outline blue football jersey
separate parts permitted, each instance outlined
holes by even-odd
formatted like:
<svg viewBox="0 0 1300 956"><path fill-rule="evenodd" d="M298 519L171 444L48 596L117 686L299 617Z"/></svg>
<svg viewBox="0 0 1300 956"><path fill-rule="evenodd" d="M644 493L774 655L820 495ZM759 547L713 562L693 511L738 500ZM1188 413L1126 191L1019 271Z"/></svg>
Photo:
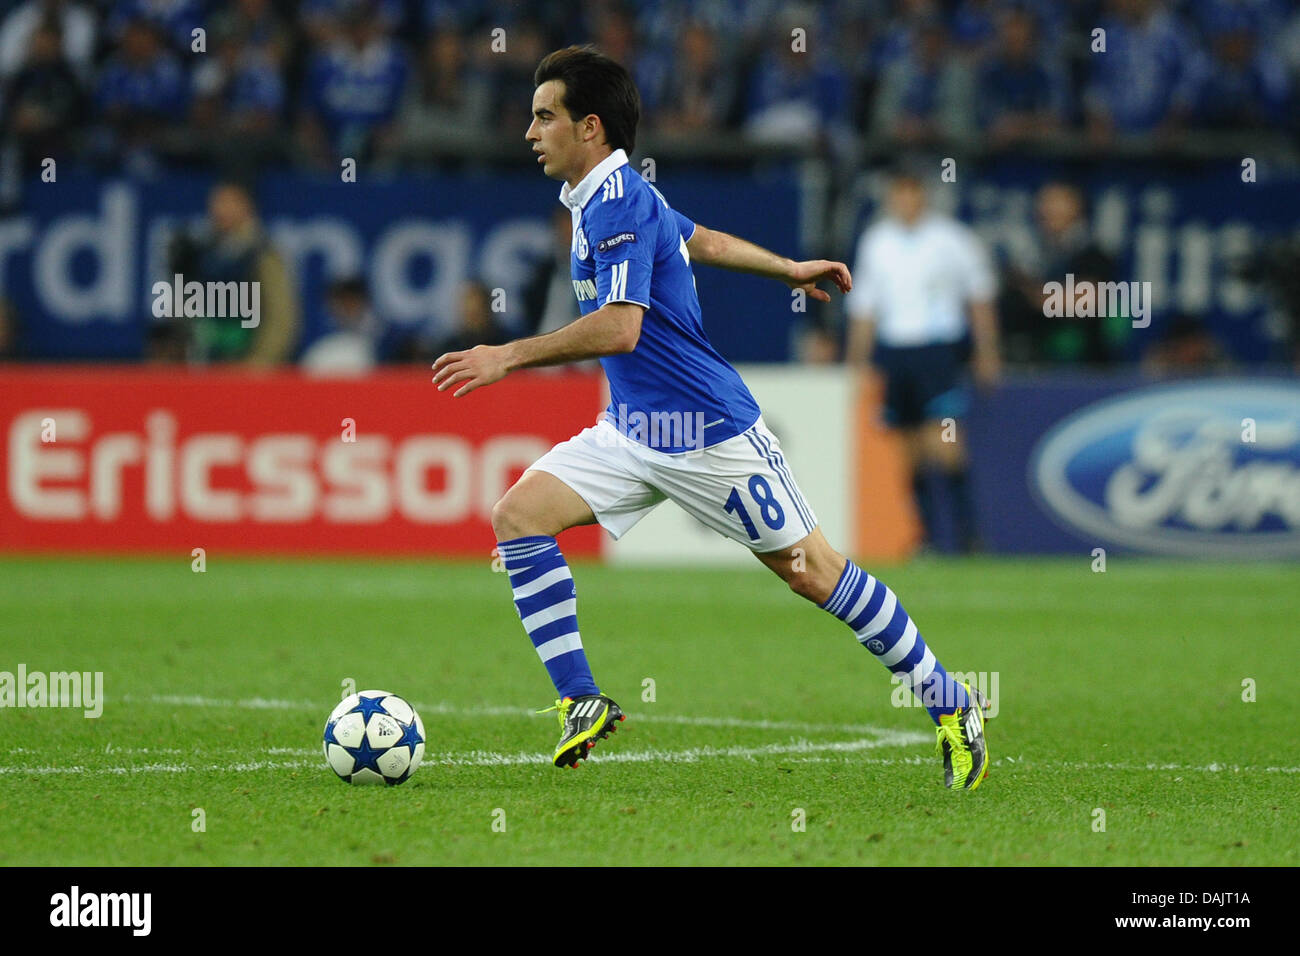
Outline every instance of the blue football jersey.
<svg viewBox="0 0 1300 956"><path fill-rule="evenodd" d="M694 232L694 222L674 211L656 188L634 172L621 148L602 161L572 191L565 183L559 198L573 212L572 281L582 316L612 302L632 302L645 307L639 341L633 352L600 359L612 393L607 418L628 437L670 454L719 443L747 431L759 418L759 407L735 369L712 347L705 334L686 242Z"/></svg>

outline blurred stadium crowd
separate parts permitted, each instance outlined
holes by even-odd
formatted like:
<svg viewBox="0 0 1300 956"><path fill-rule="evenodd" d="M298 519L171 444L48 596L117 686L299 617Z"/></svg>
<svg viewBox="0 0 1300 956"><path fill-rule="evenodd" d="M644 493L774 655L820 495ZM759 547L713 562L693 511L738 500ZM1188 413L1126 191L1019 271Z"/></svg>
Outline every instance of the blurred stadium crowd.
<svg viewBox="0 0 1300 956"><path fill-rule="evenodd" d="M854 177L874 160L904 152L972 151L988 157L1061 153L1102 157L1211 144L1222 152L1232 137L1269 137L1294 164L1300 125L1300 9L1290 0L841 0L805 5L769 0L630 0L624 3L553 0L514 4L458 0L0 0L0 215L19 208L22 184L47 157L106 176L197 169L237 184L275 167L337 176L343 158L376 172L522 161L535 66L547 50L588 41L630 68L643 98L642 139L659 153L750 161L769 153L819 157L830 172L829 206L839 205ZM209 201L209 246L172 249L174 266L262 281L266 324L257 339L159 323L148 353L155 359L279 363L298 360L325 370L415 359L524 332L546 331L572 316L567 281L567 217L557 209L554 258L538 264L521 327L502 327L482 282L466 283L456 319L437 323L438 336L396 338L374 312L363 278L338 276L313 310L327 314L330 336L302 335L302 304L277 251L264 239L251 189L219 186ZM1066 342L1041 322L1041 282L1064 269L1103 280L1120 276L1086 237L1086 202L1071 183L1045 186L1038 197L1031 262L1000 262L1000 337L1009 362L1112 364L1127 360L1121 321L1073 331ZM792 351L804 361L839 361L844 353L845 315L817 313ZM1174 316L1162 348L1202 368L1221 358L1195 316ZM21 358L19 319L0 299L0 357ZM806 253L850 259L849 229L840 228ZM1272 272L1293 276L1300 251ZM1097 29L1104 30L1105 57L1094 56ZM1300 355L1293 324L1288 354Z"/></svg>
<svg viewBox="0 0 1300 956"><path fill-rule="evenodd" d="M1294 129L1300 60L1300 11L1285 0L845 0L803 6L769 0L637 0L624 4L554 0L514 5L462 0L10 0L0 6L0 77L3 81L3 130L10 162L29 166L47 155L74 156L115 169L147 169L157 164L282 163L335 167L339 156L370 162L420 163L467 140L499 133L523 135L535 66L546 50L588 40L632 69L645 103L643 130L678 135L746 132L753 140L809 144L847 154L862 133L910 144L979 138L994 150L1074 129L1095 137L1169 137L1181 129ZM1093 29L1106 30L1107 58L1088 57ZM791 50L790 29L805 28L807 57ZM208 56L192 57L198 27ZM505 31L495 52L490 38L497 27Z"/></svg>

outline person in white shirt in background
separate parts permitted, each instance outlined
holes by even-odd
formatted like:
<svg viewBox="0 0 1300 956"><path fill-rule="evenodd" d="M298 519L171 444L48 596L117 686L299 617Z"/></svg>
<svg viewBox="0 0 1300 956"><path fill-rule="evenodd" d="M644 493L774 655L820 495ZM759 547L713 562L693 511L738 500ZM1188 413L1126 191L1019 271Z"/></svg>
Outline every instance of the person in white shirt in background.
<svg viewBox="0 0 1300 956"><path fill-rule="evenodd" d="M858 243L853 288L845 301L849 317L847 356L849 364L885 380L885 422L903 431L918 506L929 544L934 539L936 500L930 485L935 481L945 484L958 544L965 552L979 549L962 418L968 413L970 398L965 373L968 362L978 385L996 384L1001 374L997 317L993 306L997 282L986 252L973 232L962 223L928 208L924 182L918 173L906 170L893 173L888 188L885 214L866 229ZM945 419L952 419L956 427L945 428Z"/></svg>
<svg viewBox="0 0 1300 956"><path fill-rule="evenodd" d="M359 277L333 281L327 294L326 305L333 330L317 340L302 355L299 364L305 374L327 377L362 377L372 371L377 363L376 339L379 332L378 321L371 308L365 281Z"/></svg>

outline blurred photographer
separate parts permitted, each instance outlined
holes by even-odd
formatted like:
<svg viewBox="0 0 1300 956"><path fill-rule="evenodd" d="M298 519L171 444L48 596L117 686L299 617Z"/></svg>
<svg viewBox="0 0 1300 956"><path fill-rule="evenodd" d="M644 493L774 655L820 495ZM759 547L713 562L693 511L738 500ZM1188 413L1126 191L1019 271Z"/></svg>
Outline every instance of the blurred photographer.
<svg viewBox="0 0 1300 956"><path fill-rule="evenodd" d="M1123 314L1048 319L1045 312L1046 282L1063 282L1072 274L1076 282L1104 283L1118 279L1118 266L1093 239L1082 191L1073 183L1052 180L1041 187L1035 198L1035 215L1029 244L1011 254L998 307L1003 315L1007 357L1012 362L1057 365L1113 366L1124 361L1132 324L1131 317Z"/></svg>
<svg viewBox="0 0 1300 956"><path fill-rule="evenodd" d="M234 362L253 367L273 367L291 361L299 330L300 298L281 255L272 247L261 226L251 194L242 184L218 183L209 196L208 228L199 236L179 235L170 250L170 273L181 275L184 282L257 283L258 314L255 322L247 325L240 316L205 315L180 320L187 331L189 361L201 364Z"/></svg>

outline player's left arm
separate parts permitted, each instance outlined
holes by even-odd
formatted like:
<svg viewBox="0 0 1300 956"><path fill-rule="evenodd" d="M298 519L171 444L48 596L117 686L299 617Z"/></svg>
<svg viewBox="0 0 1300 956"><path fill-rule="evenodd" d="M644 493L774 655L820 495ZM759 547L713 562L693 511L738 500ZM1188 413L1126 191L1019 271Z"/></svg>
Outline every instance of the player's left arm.
<svg viewBox="0 0 1300 956"><path fill-rule="evenodd" d="M834 283L841 293L848 293L853 286L850 271L844 263L827 260L796 261L776 254L736 236L697 224L687 246L692 261L779 280L819 301L830 302L830 294L816 286L818 282L828 280Z"/></svg>
<svg viewBox="0 0 1300 956"><path fill-rule="evenodd" d="M435 360L433 381L440 392L460 383L452 397L461 397L477 388L497 382L516 369L569 363L631 352L639 340L645 306L616 300L551 333L515 340L500 346L481 345L466 351L446 353Z"/></svg>

